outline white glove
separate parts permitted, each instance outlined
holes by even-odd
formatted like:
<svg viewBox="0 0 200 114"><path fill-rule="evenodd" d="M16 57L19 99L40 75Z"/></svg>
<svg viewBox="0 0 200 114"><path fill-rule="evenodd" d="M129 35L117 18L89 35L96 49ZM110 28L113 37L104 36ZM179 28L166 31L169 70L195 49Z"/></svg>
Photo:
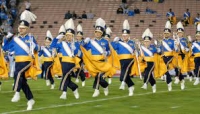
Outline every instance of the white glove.
<svg viewBox="0 0 200 114"><path fill-rule="evenodd" d="M107 55L107 51L104 51L103 54L106 58Z"/></svg>
<svg viewBox="0 0 200 114"><path fill-rule="evenodd" d="M135 54L138 58L139 54L138 51L135 51Z"/></svg>
<svg viewBox="0 0 200 114"><path fill-rule="evenodd" d="M113 41L115 42L119 41L119 37L115 37Z"/></svg>
<svg viewBox="0 0 200 114"><path fill-rule="evenodd" d="M191 36L188 36L188 41L191 42L192 42L192 40Z"/></svg>
<svg viewBox="0 0 200 114"><path fill-rule="evenodd" d="M46 46L41 46L41 50L43 50L45 47Z"/></svg>
<svg viewBox="0 0 200 114"><path fill-rule="evenodd" d="M35 49L36 45L34 42L32 43L33 49Z"/></svg>
<svg viewBox="0 0 200 114"><path fill-rule="evenodd" d="M84 43L88 43L90 40L90 38L88 37L84 39Z"/></svg>
<svg viewBox="0 0 200 114"><path fill-rule="evenodd" d="M189 48L185 48L185 51L188 52L189 52Z"/></svg>
<svg viewBox="0 0 200 114"><path fill-rule="evenodd" d="M61 34L57 36L56 39L60 39L64 37L65 36Z"/></svg>
<svg viewBox="0 0 200 114"><path fill-rule="evenodd" d="M74 50L76 49L75 45L71 45L71 49Z"/></svg>
<svg viewBox="0 0 200 114"><path fill-rule="evenodd" d="M8 53L10 56L14 55L15 52L13 50L12 52L8 52Z"/></svg>
<svg viewBox="0 0 200 114"><path fill-rule="evenodd" d="M158 41L156 40L154 40L154 44L157 45L158 45Z"/></svg>
<svg viewBox="0 0 200 114"><path fill-rule="evenodd" d="M157 48L157 53L160 53L161 51L161 49L159 48Z"/></svg>
<svg viewBox="0 0 200 114"><path fill-rule="evenodd" d="M177 38L174 42L176 44L174 45L179 45L179 42Z"/></svg>
<svg viewBox="0 0 200 114"><path fill-rule="evenodd" d="M8 32L8 34L6 36L7 39L12 37L14 35L12 33Z"/></svg>

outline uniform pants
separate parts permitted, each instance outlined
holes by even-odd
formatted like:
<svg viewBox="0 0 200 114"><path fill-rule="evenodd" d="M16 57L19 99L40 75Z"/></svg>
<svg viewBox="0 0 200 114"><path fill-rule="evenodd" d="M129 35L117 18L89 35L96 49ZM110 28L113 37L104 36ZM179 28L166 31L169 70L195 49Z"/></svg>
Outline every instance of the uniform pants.
<svg viewBox="0 0 200 114"><path fill-rule="evenodd" d="M171 63L173 58L173 56L164 56L163 59L166 65L167 65L167 69L169 69L169 63ZM168 85L171 81L172 81L171 76L168 71L164 74L166 75L166 81Z"/></svg>
<svg viewBox="0 0 200 114"><path fill-rule="evenodd" d="M154 67L154 62L147 62L147 67L145 69L144 82L145 83L151 82L150 83L152 87L154 84L156 84L156 82L153 76L153 73L152 75L155 65Z"/></svg>
<svg viewBox="0 0 200 114"><path fill-rule="evenodd" d="M134 62L133 61L135 60L131 59L122 59L121 61L120 59L121 69L120 79L121 83L122 81L127 82L125 83L129 86L127 87L130 87L134 85L133 81L132 81L130 76L131 68Z"/></svg>
<svg viewBox="0 0 200 114"><path fill-rule="evenodd" d="M82 67L83 62L82 58L81 61L79 63L81 67L82 68L79 68L76 72L76 79L79 75L81 79L81 81L85 81L85 77L86 77Z"/></svg>
<svg viewBox="0 0 200 114"><path fill-rule="evenodd" d="M98 73L96 77L95 75L95 79L93 85L94 90L95 89L99 89L99 85L100 85L104 88L108 87L109 84L108 83L103 77L103 75L106 73Z"/></svg>
<svg viewBox="0 0 200 114"><path fill-rule="evenodd" d="M53 65L53 62L45 62L43 63L45 74L45 80L50 80L51 84L54 84L54 80L51 73L51 70L50 70Z"/></svg>
<svg viewBox="0 0 200 114"><path fill-rule="evenodd" d="M195 73L196 77L200 77L200 57L196 57L194 60L195 64Z"/></svg>
<svg viewBox="0 0 200 114"><path fill-rule="evenodd" d="M29 100L33 98L33 96L28 84L27 85L27 80L25 76L25 72L30 68L31 64L28 60L27 62L16 62L15 65L14 79L14 83L13 90L19 92L20 92L21 88L22 89L27 99Z"/></svg>
<svg viewBox="0 0 200 114"><path fill-rule="evenodd" d="M67 87L68 87L73 91L75 91L78 87L75 83L71 81L71 76L69 75L73 70L75 66L75 64L73 63L65 62L60 63L62 64L62 70L63 74L62 79L60 85L60 90L67 92L65 91L67 91Z"/></svg>

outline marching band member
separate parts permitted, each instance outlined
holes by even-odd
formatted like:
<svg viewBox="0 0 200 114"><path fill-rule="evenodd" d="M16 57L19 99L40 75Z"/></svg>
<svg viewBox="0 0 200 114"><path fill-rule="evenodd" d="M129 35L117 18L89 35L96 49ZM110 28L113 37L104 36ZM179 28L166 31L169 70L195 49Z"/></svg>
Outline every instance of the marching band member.
<svg viewBox="0 0 200 114"><path fill-rule="evenodd" d="M62 96L61 94L60 99L66 99L67 97L67 87L69 87L73 92L76 99L79 99L78 87L75 83L71 81L71 76L69 74L75 69L76 61L74 56L75 48L76 48L74 44L74 33L75 35L74 27L74 23L72 19L68 19L70 20L66 21L65 26L66 32L66 36L65 36L67 41L61 41L59 44L58 41L59 39L63 38L63 35L61 34L56 37L53 41L51 45L51 46L55 48L61 52L62 54L61 64L62 66L62 75L63 73L62 79L60 85L60 90L63 91Z"/></svg>
<svg viewBox="0 0 200 114"><path fill-rule="evenodd" d="M200 68L200 24L197 25L196 38L196 42L193 42L192 47L192 52L194 56L195 70L196 79L193 85L198 85L199 84L199 80L200 74L199 75L200 70L199 72Z"/></svg>
<svg viewBox="0 0 200 114"><path fill-rule="evenodd" d="M183 14L185 26L186 26L191 23L192 23L191 20L191 16L189 10L190 9L186 9L186 12Z"/></svg>
<svg viewBox="0 0 200 114"><path fill-rule="evenodd" d="M197 16L194 20L194 24L197 26L200 22L200 14L198 13L197 12Z"/></svg>
<svg viewBox="0 0 200 114"><path fill-rule="evenodd" d="M56 60L58 59L54 59L55 60L54 63L54 64L58 64L59 66L60 71L59 71L58 75L59 73L58 78L61 79L62 75L62 64L61 66L62 58L62 52L60 48L56 48L57 54L56 58L58 57L59 59L59 61ZM59 33L57 34L62 35L64 36L60 39L59 40L57 43L58 46L62 41L66 41L66 36L65 38L66 31L64 25L61 25L59 31Z"/></svg>
<svg viewBox="0 0 200 114"><path fill-rule="evenodd" d="M154 44L152 44L152 41L151 43L153 36L153 35L149 29L148 27L143 34L142 37L144 41L144 46L142 45L140 45L141 53L140 51L142 58L143 56L144 61L146 62L147 66L145 69L144 74L144 84L142 88L145 89L147 89L147 85L149 81L150 83L151 84L153 93L157 92L156 91L156 81L153 76L153 72L155 67L154 56L155 53L157 53L157 50Z"/></svg>
<svg viewBox="0 0 200 114"><path fill-rule="evenodd" d="M54 81L51 71L51 69L53 65L54 52L53 48L50 48L50 45L53 39L53 37L50 31L48 30L46 34L45 42L45 46L41 46L41 50L39 52L39 56L43 56L42 55L44 56L43 61L44 61L43 66L44 64L44 69L43 69L45 73L45 76L46 84L48 87L51 83L51 89L54 89L55 87Z"/></svg>
<svg viewBox="0 0 200 114"><path fill-rule="evenodd" d="M169 74L170 66L171 62L172 64L173 57L173 53L175 50L175 45L174 40L170 38L171 30L171 25L170 21L167 21L165 26L164 33L164 39L162 41L161 51L163 56L163 59L167 67L167 71L168 70L165 74L166 76L166 80L168 87L168 91L171 91L172 89L172 85L171 81L172 83L171 75Z"/></svg>
<svg viewBox="0 0 200 114"><path fill-rule="evenodd" d="M196 77L194 72L195 66L194 60L194 56L192 56L192 46L193 42L195 42L194 38L193 40L192 37L189 35L187 36L188 40L189 54L188 65L188 69L189 81L191 82L193 79L193 77Z"/></svg>
<svg viewBox="0 0 200 114"><path fill-rule="evenodd" d="M123 24L122 36L121 41L117 36L113 41L117 43L114 45L114 49L115 49L119 56L121 67L121 71L120 78L121 84L119 89L123 90L125 89L125 85L126 83L129 89L129 96L133 96L134 88L134 84L132 80L131 79L130 72L131 74L131 69L134 63L134 56L133 56L135 49L135 43L131 40L130 39L130 27L128 21L129 20L125 20Z"/></svg>
<svg viewBox="0 0 200 114"><path fill-rule="evenodd" d="M14 83L13 89L15 92L15 93L11 101L14 102L18 102L20 99L20 93L21 89L22 89L28 101L27 106L28 104L27 110L32 110L32 108L35 102L33 99L33 95L30 89L25 76L25 72L29 70L31 67L32 56L33 58L34 56L34 51L38 51L39 50L39 46L37 44L35 39L32 35L28 34L29 28L31 26L29 26L32 21L35 21L36 16L32 13L26 10L21 14L20 19L21 19L20 22L18 29L19 35L17 36L12 37L7 40L4 45L5 47L9 46L10 50L14 51L16 64L15 64Z"/></svg>
<svg viewBox="0 0 200 114"><path fill-rule="evenodd" d="M74 43L78 46L75 47L79 48L75 50L79 51L75 53L77 53L76 57L77 55L81 60L79 63L80 67L81 68L77 69L76 74L76 82L78 83L79 82L78 77L79 75L80 77L82 82L82 86L85 86L85 78L86 80L85 76L86 77L84 72L83 65L83 61L82 57L83 55L81 51L80 46L83 46L84 44L83 38L84 40L83 36L83 32L82 27L80 24L77 26L77 33L76 37L77 41Z"/></svg>
<svg viewBox="0 0 200 114"><path fill-rule="evenodd" d="M178 75L179 74L178 78L175 78L175 82L173 83L178 84L180 80L181 82L181 89L183 90L185 88L185 84L184 77L186 77L188 69L188 54L189 50L187 42L187 39L183 37L184 33L184 28L181 22L178 22L177 25L177 38L178 42L177 40L178 54L178 66L177 66L179 70L179 71Z"/></svg>
<svg viewBox="0 0 200 114"><path fill-rule="evenodd" d="M10 54L9 49L10 51L9 46L4 46L4 44L9 40L6 38L9 38L13 36L14 35L9 32L8 35L4 36L4 39L2 35L2 40L0 42L0 64L1 62L0 67L0 79L6 79L10 76L9 75L8 71L9 72L8 66L9 66L7 62L8 60L9 62L8 55ZM13 52L12 53L13 55Z"/></svg>
<svg viewBox="0 0 200 114"><path fill-rule="evenodd" d="M104 38L111 44L112 47L113 43L111 40L111 35L112 31L111 31L110 27L107 27L106 29L106 33ZM108 84L111 84L112 82L112 78L110 77L108 77Z"/></svg>
<svg viewBox="0 0 200 114"><path fill-rule="evenodd" d="M176 22L176 18L174 13L170 7L169 12L166 13L166 17L167 17L171 24L175 24Z"/></svg>
<svg viewBox="0 0 200 114"><path fill-rule="evenodd" d="M110 51L109 42L103 38L103 37L105 30L105 22L102 18L98 18L96 21L94 35L95 33L95 38L93 39L87 38L84 40L85 44L83 49L81 46L81 49L83 53L83 58L85 65L86 68L91 75L95 77L94 84L93 82L93 87L95 90L92 96L92 97L96 97L99 96L100 92L99 91L99 85L100 85L104 88L104 92L105 96L107 96L109 92L108 87L108 83L105 79L105 77L114 75L114 74L116 71L112 66L107 60L107 57L111 54Z"/></svg>

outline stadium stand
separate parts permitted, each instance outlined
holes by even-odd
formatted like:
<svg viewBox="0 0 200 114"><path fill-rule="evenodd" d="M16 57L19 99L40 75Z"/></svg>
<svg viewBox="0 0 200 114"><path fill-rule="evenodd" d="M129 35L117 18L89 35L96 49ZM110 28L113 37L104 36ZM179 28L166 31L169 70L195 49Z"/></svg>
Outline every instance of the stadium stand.
<svg viewBox="0 0 200 114"><path fill-rule="evenodd" d="M120 4L122 0L30 0L33 13L35 13L38 17L36 22L32 24L31 28L31 32L38 38L38 42L41 43L44 39L47 30L51 31L54 37L58 34L59 27L65 23L66 19L64 19L64 15L69 9L71 12L74 11L80 16L84 10L88 13L91 9L96 16L92 19L76 19L75 22L76 27L81 20L83 28L85 38L86 37L93 37L93 33L94 29L93 26L95 21L98 17L102 17L106 21L107 25L111 27L113 34L116 34L117 36L121 36L122 24L124 19L128 19L131 26L131 34L132 38L136 37L137 38L141 38L142 33L148 26L154 34L154 37L159 38L160 34L162 34L167 18L166 17L166 13L171 7L175 13L177 20L183 19L183 14L187 8L190 9L191 15L194 19L200 6L200 1L194 0L166 0L162 3L152 2L142 2L142 0L128 0L128 3L130 7L136 6L140 9L141 13L131 17L127 15L121 14L116 14L116 11ZM186 35L191 34L189 35L194 35L196 30L194 25L190 25L185 27ZM157 14L144 14L147 6L153 10L157 11ZM19 5L21 6L19 10L22 12L24 9L24 4L22 3ZM174 24L172 30L175 31L176 27ZM159 1L155 0L153 1Z"/></svg>

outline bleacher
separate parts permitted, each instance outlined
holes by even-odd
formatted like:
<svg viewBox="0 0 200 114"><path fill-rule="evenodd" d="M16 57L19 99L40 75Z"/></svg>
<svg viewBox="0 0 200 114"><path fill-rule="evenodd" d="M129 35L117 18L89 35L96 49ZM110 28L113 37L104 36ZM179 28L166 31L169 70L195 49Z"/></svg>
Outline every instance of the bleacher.
<svg viewBox="0 0 200 114"><path fill-rule="evenodd" d="M195 18L197 13L200 6L200 1L194 0L166 0L162 3L148 2L142 2L142 0L128 0L128 3L131 3L130 7L136 6L140 9L141 13L134 16L130 17L124 14L116 14L117 9L121 3L121 0L30 0L32 7L33 12L38 16L37 21L31 25L31 32L36 36L39 43L41 44L45 37L47 29L51 31L54 37L58 34L59 27L65 23L66 19L64 19L64 15L69 9L71 12L74 11L79 15L81 15L83 11L89 12L91 9L96 16L94 19L77 19L74 21L76 27L78 23L81 20L85 37L93 37L94 30L93 26L97 18L101 17L107 22L107 26L111 26L112 32L118 36L121 36L122 24L124 19L128 19L131 27L131 37L141 38L141 36L144 30L149 27L153 33L155 38L159 38L163 31L165 24L166 20L166 13L171 7L174 12L178 20L183 19L183 14L187 8L189 9L193 18ZM186 35L191 34L189 35L194 35L196 30L194 25L190 25L185 27ZM157 14L145 14L145 10L147 6L153 10L157 11ZM24 7L23 3L20 4L21 8L20 11L23 11ZM174 24L172 30L176 32L176 27Z"/></svg>

